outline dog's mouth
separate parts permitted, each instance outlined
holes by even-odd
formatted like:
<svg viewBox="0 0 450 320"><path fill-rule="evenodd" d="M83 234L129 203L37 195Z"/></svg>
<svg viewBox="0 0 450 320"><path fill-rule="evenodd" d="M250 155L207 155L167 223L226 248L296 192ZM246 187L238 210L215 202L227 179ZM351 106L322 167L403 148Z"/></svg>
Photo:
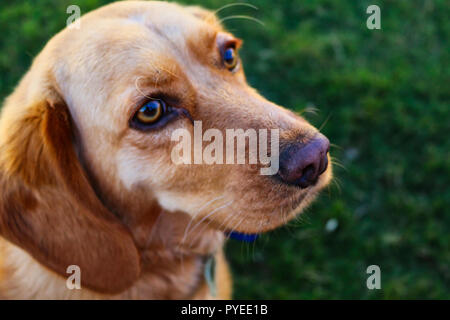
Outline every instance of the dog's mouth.
<svg viewBox="0 0 450 320"><path fill-rule="evenodd" d="M287 223L293 218L302 212L305 207L314 199L322 188L328 184L332 172L328 172L320 177L314 185L305 189L299 187L279 184L278 186L283 186L283 195L280 195L271 201L269 207L251 208L247 207L249 214L246 220L247 224L238 224L238 226L229 226L225 228L220 228L227 238L243 242L253 242L257 240L260 235L271 230L281 227Z"/></svg>
<svg viewBox="0 0 450 320"><path fill-rule="evenodd" d="M228 230L225 229L223 232L227 238L239 241L244 242L250 243L256 241L260 235L268 230L261 229L260 231L248 231L242 230L238 231L234 229ZM289 207L288 211L293 211L303 202L307 195L307 193L302 193L301 195L296 197L293 199L289 199ZM275 227L279 227L283 225L283 224L275 226ZM278 212L273 214L279 214ZM260 218L263 219L263 217Z"/></svg>

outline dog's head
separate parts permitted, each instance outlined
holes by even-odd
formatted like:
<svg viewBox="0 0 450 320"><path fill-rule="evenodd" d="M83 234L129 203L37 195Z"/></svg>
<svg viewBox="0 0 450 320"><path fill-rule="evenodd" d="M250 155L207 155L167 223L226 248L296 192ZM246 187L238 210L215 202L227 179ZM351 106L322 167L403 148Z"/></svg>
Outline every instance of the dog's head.
<svg viewBox="0 0 450 320"><path fill-rule="evenodd" d="M181 212L190 219L206 222L216 230L226 232L259 233L280 226L302 210L330 180L332 170L328 164L328 140L301 117L265 99L246 83L242 62L237 54L242 42L225 30L213 13L196 7L185 7L163 2L116 2L82 17L79 29L65 29L48 43L14 93L6 102L0 124L2 197L0 201L0 230L5 237L27 249L41 262L60 273L70 264L79 264L85 270L83 279L88 286L102 291L120 291L134 281L140 272L139 238L153 226L158 215L170 215ZM273 161L250 163L252 132L257 133L257 156L265 149ZM230 136L231 128L246 133L240 151L238 140ZM247 153L245 163L239 162L239 151ZM272 174L261 174L262 169L277 168ZM193 128L201 130L200 147ZM180 142L172 138L184 131ZM178 162L175 155L192 160ZM266 146L262 145L264 131L268 141ZM106 272L103 266L106 261L109 265ZM187 147L180 152L180 145Z"/></svg>

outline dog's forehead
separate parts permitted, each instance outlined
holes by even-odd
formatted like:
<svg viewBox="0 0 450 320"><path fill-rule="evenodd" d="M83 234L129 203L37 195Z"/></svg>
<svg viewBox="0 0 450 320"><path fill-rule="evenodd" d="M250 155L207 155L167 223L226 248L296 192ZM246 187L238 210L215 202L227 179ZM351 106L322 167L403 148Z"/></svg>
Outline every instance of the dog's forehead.
<svg viewBox="0 0 450 320"><path fill-rule="evenodd" d="M83 106L88 99L91 105L106 101L108 96L120 94L130 88L134 89L136 80L140 78L153 78L159 85L178 77L180 66L195 64L195 56L199 57L199 51L205 54L213 49L217 32L222 30L213 13L196 7L185 7L175 4L160 2L129 2L125 1L104 7L86 15L81 20L80 30L66 30L57 41L58 62L55 66L55 78L60 85L64 96L75 105Z"/></svg>
<svg viewBox="0 0 450 320"><path fill-rule="evenodd" d="M117 25L115 29L108 31L113 32L121 31L119 29L131 24L135 24L146 28L149 32L149 38L155 41L169 41L173 47L182 47L187 40L196 41L199 43L203 43L217 33L222 27L220 23L216 18L214 12L197 7L184 7L174 3L153 1L151 2L122 2L107 6L93 12L85 16L85 21L91 25L85 29L96 29L95 27L102 23L106 23L112 20L116 20Z"/></svg>
<svg viewBox="0 0 450 320"><path fill-rule="evenodd" d="M203 58L214 50L216 43L216 34L224 30L212 12L198 7L184 7L174 3L158 2L120 2L105 7L86 15L82 21L80 31L84 28L84 32L78 32L79 38L75 40L83 50L73 50L76 54L78 59L82 59L79 55L80 51L85 56L84 60L89 64L92 56L106 58L95 62L96 66L100 64L107 65L110 72L114 68L123 73L123 67L127 67L127 72L131 74L130 64L134 64L136 69L149 69L158 74L169 66L179 64L185 65L192 63L191 58Z"/></svg>

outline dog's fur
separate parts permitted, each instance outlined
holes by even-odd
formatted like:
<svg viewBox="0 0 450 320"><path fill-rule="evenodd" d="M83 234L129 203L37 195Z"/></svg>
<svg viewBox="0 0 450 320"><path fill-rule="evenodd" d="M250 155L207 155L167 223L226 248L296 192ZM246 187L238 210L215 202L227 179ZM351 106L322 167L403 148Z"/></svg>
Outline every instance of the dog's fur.
<svg viewBox="0 0 450 320"><path fill-rule="evenodd" d="M235 74L222 67L217 42L221 36L239 45L240 41L225 31L213 13L197 7L186 7L164 2L125 1L112 4L85 15L81 20L81 29L65 29L49 41L3 107L0 122L0 286L0 298L87 298L203 299L212 298L203 277L205 258L214 253L217 258L216 279L219 298L231 298L231 279L222 252L225 231L235 230L246 233L260 233L274 228L286 222L308 204L332 176L329 167L315 186L303 189L281 183L273 177L260 175L253 165L174 165L169 155L174 143L169 140L175 128L193 129L190 118L180 118L155 131L143 132L129 128L129 120L144 96L162 93L174 98L174 104L188 111L193 119L203 121L203 129L216 128L223 132L228 128L280 128L280 145L295 141L308 141L318 132L302 118L266 100L246 84L242 66ZM66 286L66 269L70 264L81 267L82 290L69 290Z"/></svg>

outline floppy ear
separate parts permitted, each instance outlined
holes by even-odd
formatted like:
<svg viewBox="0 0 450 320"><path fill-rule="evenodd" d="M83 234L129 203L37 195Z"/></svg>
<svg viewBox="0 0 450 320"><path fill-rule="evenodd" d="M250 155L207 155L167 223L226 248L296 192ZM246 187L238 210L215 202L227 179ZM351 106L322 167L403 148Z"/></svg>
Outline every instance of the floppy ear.
<svg viewBox="0 0 450 320"><path fill-rule="evenodd" d="M2 138L0 161L0 234L32 255L37 261L63 276L67 278L66 270L69 265L78 265L81 270L81 285L104 293L118 293L129 287L140 276L140 256L130 233L108 209L104 206L96 195L77 157L74 146L72 125L69 112L64 102L56 99L41 101L26 109L24 113L13 120L2 121L2 125L8 124L7 136Z"/></svg>

